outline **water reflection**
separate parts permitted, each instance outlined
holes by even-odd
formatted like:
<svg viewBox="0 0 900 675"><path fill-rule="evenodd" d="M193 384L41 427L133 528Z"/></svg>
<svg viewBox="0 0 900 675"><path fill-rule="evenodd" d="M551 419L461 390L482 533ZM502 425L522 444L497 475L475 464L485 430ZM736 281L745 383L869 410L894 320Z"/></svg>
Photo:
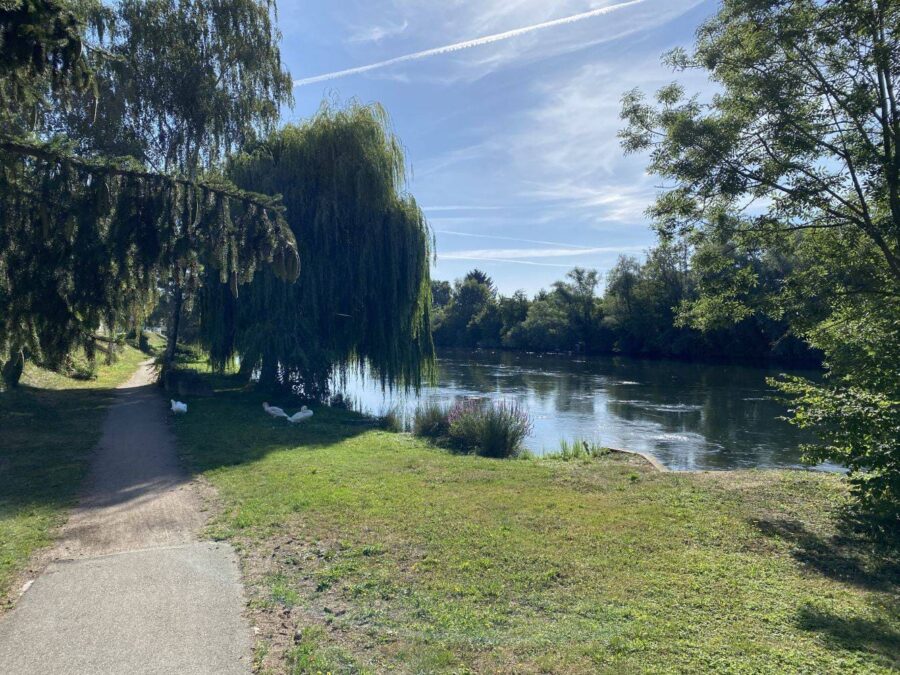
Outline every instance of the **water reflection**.
<svg viewBox="0 0 900 675"><path fill-rule="evenodd" d="M560 439L588 438L609 446L652 453L670 468L691 470L800 466L799 445L808 438L780 418L786 411L773 397L764 379L780 371L737 366L692 364L612 358L580 358L501 352L449 353L439 359L439 384L422 392L421 399L449 402L463 397L476 395L517 400L534 417L534 432L527 445L536 453L557 449ZM413 411L419 399L401 394L383 395L376 383L352 379L345 389L366 411L377 412L395 404Z"/></svg>

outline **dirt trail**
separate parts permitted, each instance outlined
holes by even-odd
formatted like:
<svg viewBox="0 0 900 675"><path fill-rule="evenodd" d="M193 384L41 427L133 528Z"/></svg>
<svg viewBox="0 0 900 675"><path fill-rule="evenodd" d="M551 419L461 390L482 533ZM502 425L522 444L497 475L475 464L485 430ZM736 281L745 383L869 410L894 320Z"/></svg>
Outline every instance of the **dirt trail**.
<svg viewBox="0 0 900 675"><path fill-rule="evenodd" d="M249 628L242 616L244 601L235 554L229 545L198 541L198 534L205 522L198 487L181 468L167 419L168 405L154 385L149 366L145 363L125 385L108 413L84 494L63 530L51 556L53 561L7 616L0 619L0 673L96 673L247 673L251 670Z"/></svg>
<svg viewBox="0 0 900 675"><path fill-rule="evenodd" d="M104 423L102 439L93 462L85 493L63 530L54 555L58 559L80 558L145 548L176 545L194 541L204 522L197 490L179 464L171 431L167 423L168 410L157 388L152 386L149 366L143 365L123 387L124 391L112 408Z"/></svg>

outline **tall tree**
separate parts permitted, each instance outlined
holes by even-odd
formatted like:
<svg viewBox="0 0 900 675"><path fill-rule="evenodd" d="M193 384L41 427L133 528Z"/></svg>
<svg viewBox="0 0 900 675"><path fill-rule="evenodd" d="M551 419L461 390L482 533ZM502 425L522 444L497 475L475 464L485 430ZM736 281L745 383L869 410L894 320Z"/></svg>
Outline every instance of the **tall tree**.
<svg viewBox="0 0 900 675"><path fill-rule="evenodd" d="M86 40L89 15L95 17L94 30L102 30L102 13L85 11L86 3L70 3L59 0L10 2L0 8L0 117L5 125L0 135L0 302L0 360L5 382L13 386L18 380L26 353L57 364L78 343L89 349L100 326L115 327L138 306L147 305L159 282L180 269L197 275L202 267L212 268L233 288L251 277L258 266L270 261L285 278L295 278L298 264L295 239L284 221L282 205L275 199L243 191L214 176L195 180L146 170L137 161L79 154L65 138L50 139L45 121L80 94L93 88L94 78L91 51Z"/></svg>
<svg viewBox="0 0 900 675"><path fill-rule="evenodd" d="M500 333L502 326L497 310L495 285L489 275L478 269L474 269L455 282L450 300L440 316L440 322L436 324L435 339L439 345L473 348L482 346L487 347L499 347Z"/></svg>
<svg viewBox="0 0 900 675"><path fill-rule="evenodd" d="M131 156L161 172L174 171L193 178L220 165L225 158L246 143L274 129L282 105L291 103L292 79L282 67L278 45L280 38L274 19L275 5L272 0L120 0L114 7L99 10L108 28L95 34L108 57L99 62L95 77L100 105L95 115L91 106L76 106L62 121L64 128L81 140L84 151ZM174 355L185 292L196 286L197 281L185 267L175 271L170 289L173 310L168 333L167 359Z"/></svg>
<svg viewBox="0 0 900 675"><path fill-rule="evenodd" d="M576 334L577 348L581 351L591 351L597 338L597 328L599 324L600 309L596 292L599 281L598 271L577 267L566 274L566 281L559 281L554 284L555 293L569 314L569 322Z"/></svg>
<svg viewBox="0 0 900 675"><path fill-rule="evenodd" d="M250 287L237 298L211 287L203 295L201 310L203 335L216 365L223 367L235 352L240 355L242 367L247 374L258 367L263 385L289 388L316 399L327 395L331 376L344 374L351 365L369 366L383 385L419 386L433 359L430 322L431 288L429 273L431 238L424 216L412 197L402 194L406 176L404 153L381 108L353 103L342 109L326 106L306 124L284 128L232 163L229 174L241 187L283 195L290 225L301 245L301 273L295 284L285 284L266 271L258 273Z"/></svg>
<svg viewBox="0 0 900 675"><path fill-rule="evenodd" d="M716 286L705 288L704 314L718 313L736 320L759 312L790 319L795 331L824 351L831 372L826 386L800 381L785 388L799 397L797 423L817 429L822 443L810 453L813 459L830 458L849 466L859 496L871 506L893 513L891 526L896 528L900 505L900 440L896 422L900 397L899 354L896 350L900 294L900 5L895 0L725 0L719 12L699 29L694 51L675 50L667 58L675 67L704 69L722 90L710 103L685 97L681 87L673 84L659 91L653 106L637 91L627 94L622 113L628 124L622 135L626 151L650 151L650 169L676 185L660 196L652 210L664 237L683 235L706 251L699 263L715 270ZM781 256L794 262L780 287L765 294L751 293L764 266L728 265L724 260L736 250L739 259ZM874 327L868 334L893 367L878 375L862 372L868 367L881 370L857 351L842 349L847 324ZM710 243L720 246L721 255L715 255Z"/></svg>

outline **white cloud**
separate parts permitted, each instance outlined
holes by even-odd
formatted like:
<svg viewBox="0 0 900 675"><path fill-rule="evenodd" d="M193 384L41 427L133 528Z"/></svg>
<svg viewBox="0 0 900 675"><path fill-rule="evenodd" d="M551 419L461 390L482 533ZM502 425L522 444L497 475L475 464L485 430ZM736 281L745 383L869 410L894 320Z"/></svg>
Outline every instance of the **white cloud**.
<svg viewBox="0 0 900 675"><path fill-rule="evenodd" d="M528 191L529 197L556 203L563 208L576 208L593 212L599 220L620 223L633 223L641 221L648 206L652 203L656 190L644 176L631 184L616 181L604 180L598 177L595 182L589 178L560 176L554 181L547 180L544 184Z"/></svg>
<svg viewBox="0 0 900 675"><path fill-rule="evenodd" d="M295 80L294 86L303 86L332 80L352 75L360 74L430 57L448 54L504 41L523 36L534 32L576 23L595 18L644 3L647 0L627 0L627 1L591 10L574 15L542 22L473 39L465 40L388 59L365 65Z"/></svg>
<svg viewBox="0 0 900 675"><path fill-rule="evenodd" d="M439 205L437 206L425 206L421 208L427 212L449 212L472 211L494 211L503 209L505 207L499 206L477 205Z"/></svg>
<svg viewBox="0 0 900 675"><path fill-rule="evenodd" d="M389 37L393 37L402 34L408 29L410 25L408 20L404 20L400 23L394 24L390 23L375 25L361 26L354 29L347 41L351 43L380 42Z"/></svg>
<svg viewBox="0 0 900 675"><path fill-rule="evenodd" d="M438 259L449 260L457 259L474 260L480 259L491 260L513 260L579 256L609 253L624 253L644 250L643 246L620 246L618 247L584 247L513 249L479 249L456 251L440 254Z"/></svg>
<svg viewBox="0 0 900 675"><path fill-rule="evenodd" d="M536 106L522 115L519 124L496 143L508 149L511 164L517 172L520 198L544 203L550 207L589 214L593 222L636 224L645 221L644 212L656 196L660 180L645 173L647 158L643 156L624 156L617 133L625 125L619 116L622 93L635 87L651 92L677 78L689 91L712 92L712 87L704 75L697 73L673 73L661 65L657 54L648 54L637 60L612 59L587 64L550 82L541 82L535 85Z"/></svg>
<svg viewBox="0 0 900 675"><path fill-rule="evenodd" d="M581 67L544 69L519 91L526 92L528 103L507 111L498 112L496 107L486 107L487 114L466 131L468 144L417 164L417 177L429 183L464 184L472 201L495 201L497 193L509 200L507 208L528 207L516 213L535 226L564 219L598 229L627 225L644 228L645 212L656 196L659 180L646 174L646 156L624 156L617 134L624 124L619 115L623 93L635 87L651 92L677 78L690 91L711 91L705 76L692 73L674 73L660 64L660 54L673 44L645 45L636 51L628 41L610 42ZM629 30L638 31L667 22L698 5L698 0L672 0L666 4L649 0L643 6L615 16L619 20L627 14ZM492 10L483 12L488 23L502 20L512 9L504 9L506 3L488 2ZM592 25L594 42L610 40L609 29ZM513 219L503 217L482 224L497 227L514 226ZM490 49L490 58L506 58L510 55ZM521 0L509 4L519 9L532 3ZM518 50L520 41L510 41L509 46Z"/></svg>
<svg viewBox="0 0 900 675"><path fill-rule="evenodd" d="M470 233L441 229L435 231L436 233L473 238L512 241L523 243L531 243L567 247L577 249L591 249L591 247L565 243L516 237Z"/></svg>
<svg viewBox="0 0 900 675"><path fill-rule="evenodd" d="M551 263L537 262L525 260L505 259L497 259L480 257L478 258L470 258L458 257L453 260L459 260L483 262L490 262L508 264L514 264L535 266L561 268L571 269L572 265L567 264Z"/></svg>

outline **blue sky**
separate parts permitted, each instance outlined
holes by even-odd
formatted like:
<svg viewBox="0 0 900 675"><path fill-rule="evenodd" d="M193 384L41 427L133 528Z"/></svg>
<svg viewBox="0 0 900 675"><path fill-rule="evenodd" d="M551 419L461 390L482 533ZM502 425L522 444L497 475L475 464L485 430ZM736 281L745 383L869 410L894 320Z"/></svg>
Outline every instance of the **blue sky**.
<svg viewBox="0 0 900 675"><path fill-rule="evenodd" d="M454 279L476 266L488 272L505 294L521 288L531 294L549 285L576 265L607 271L620 255L641 255L655 240L643 213L661 183L644 172L646 158L623 156L616 135L621 125L618 115L622 93L636 86L650 92L677 78L693 93L710 87L700 74L674 74L660 64L660 55L675 46L691 44L696 27L716 10L716 0L445 0L281 0L279 7L283 59L296 81L294 109L286 117L299 120L315 112L324 97L383 103L408 153L411 172L408 189L423 207L436 234L438 258L433 278Z"/></svg>

